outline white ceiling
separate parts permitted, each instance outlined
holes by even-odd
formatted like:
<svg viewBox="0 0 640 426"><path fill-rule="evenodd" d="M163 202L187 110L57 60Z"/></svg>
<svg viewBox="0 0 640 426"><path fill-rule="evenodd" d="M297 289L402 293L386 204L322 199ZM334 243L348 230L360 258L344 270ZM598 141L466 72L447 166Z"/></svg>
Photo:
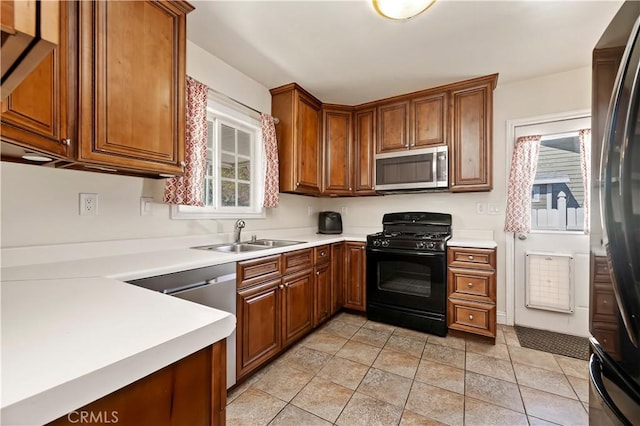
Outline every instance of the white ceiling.
<svg viewBox="0 0 640 426"><path fill-rule="evenodd" d="M197 10L188 15L188 39L270 89L294 81L325 102L353 105L496 72L500 74L498 84L527 79L590 65L592 50L623 1L463 1L439 0L426 12L408 21L397 22L384 19L375 13L369 1L237 1L192 1Z"/></svg>

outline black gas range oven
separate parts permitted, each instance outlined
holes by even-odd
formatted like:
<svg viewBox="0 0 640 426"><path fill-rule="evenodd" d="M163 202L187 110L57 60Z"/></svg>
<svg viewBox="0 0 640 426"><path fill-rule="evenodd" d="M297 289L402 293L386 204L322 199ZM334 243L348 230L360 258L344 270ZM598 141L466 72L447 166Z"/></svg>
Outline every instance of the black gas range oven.
<svg viewBox="0 0 640 426"><path fill-rule="evenodd" d="M368 319L443 336L447 334L446 315L447 272L446 265L446 241L451 238L451 215L439 213L419 212L386 213L383 217L383 231L367 236L367 278L366 307Z"/></svg>

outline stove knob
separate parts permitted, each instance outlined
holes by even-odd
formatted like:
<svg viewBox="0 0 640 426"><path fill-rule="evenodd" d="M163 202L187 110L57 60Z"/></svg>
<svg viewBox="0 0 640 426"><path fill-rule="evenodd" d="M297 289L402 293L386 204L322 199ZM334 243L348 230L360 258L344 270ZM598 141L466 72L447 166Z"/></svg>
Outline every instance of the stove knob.
<svg viewBox="0 0 640 426"><path fill-rule="evenodd" d="M383 240L381 244L383 248L384 247L388 247L389 245L389 240Z"/></svg>
<svg viewBox="0 0 640 426"><path fill-rule="evenodd" d="M378 239L374 240L373 241L373 246L376 247L380 246L381 245L381 241Z"/></svg>
<svg viewBox="0 0 640 426"><path fill-rule="evenodd" d="M425 243L422 241L420 241L416 243L416 247L419 249L423 249L425 247Z"/></svg>
<svg viewBox="0 0 640 426"><path fill-rule="evenodd" d="M434 242L430 242L427 244L427 248L429 249L433 249L435 248L435 244Z"/></svg>

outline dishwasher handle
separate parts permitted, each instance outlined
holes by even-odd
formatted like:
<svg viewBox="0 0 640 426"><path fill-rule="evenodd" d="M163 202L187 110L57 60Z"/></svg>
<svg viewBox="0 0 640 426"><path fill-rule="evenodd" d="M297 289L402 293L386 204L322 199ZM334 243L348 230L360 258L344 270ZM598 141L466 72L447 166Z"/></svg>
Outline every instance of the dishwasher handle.
<svg viewBox="0 0 640 426"><path fill-rule="evenodd" d="M206 286L211 285L219 284L224 282L233 281L236 279L236 273L231 273L233 274L222 275L212 279L205 281L198 282L185 285L173 288L165 289L161 292L168 295L174 295L174 294Z"/></svg>

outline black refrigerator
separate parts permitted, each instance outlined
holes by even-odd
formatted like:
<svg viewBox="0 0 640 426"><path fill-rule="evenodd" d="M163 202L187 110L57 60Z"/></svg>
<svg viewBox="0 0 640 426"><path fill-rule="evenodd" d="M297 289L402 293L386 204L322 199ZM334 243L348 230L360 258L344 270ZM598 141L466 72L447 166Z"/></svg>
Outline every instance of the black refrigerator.
<svg viewBox="0 0 640 426"><path fill-rule="evenodd" d="M593 215L600 218L599 223L592 220L591 245L596 277L598 272L606 278L598 282L593 273L591 282L592 304L589 372L590 378L590 423L594 425L620 424L640 426L640 67L640 18L634 26L620 62L607 115L601 152L595 154L601 157L599 170L592 170L597 192L593 197L599 200L599 211ZM606 292L607 280L611 287L614 298L607 305Z"/></svg>

